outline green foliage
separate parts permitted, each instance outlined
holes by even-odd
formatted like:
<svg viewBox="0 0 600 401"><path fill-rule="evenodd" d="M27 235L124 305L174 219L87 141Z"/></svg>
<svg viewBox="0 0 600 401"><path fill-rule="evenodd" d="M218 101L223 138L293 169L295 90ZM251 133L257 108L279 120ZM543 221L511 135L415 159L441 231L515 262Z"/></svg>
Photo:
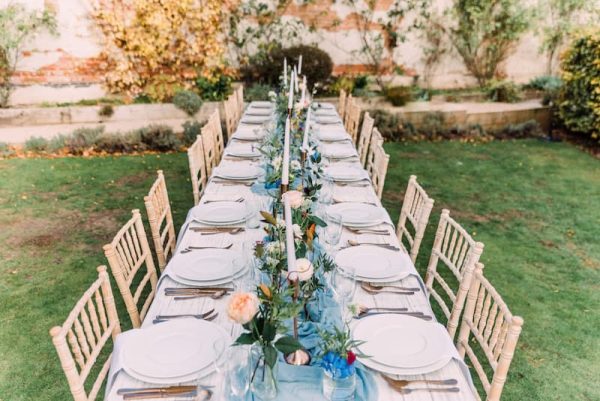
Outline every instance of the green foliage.
<svg viewBox="0 0 600 401"><path fill-rule="evenodd" d="M31 137L26 141L24 145L24 149L27 151L36 152L44 152L48 150L49 145L49 141L46 139L42 137Z"/></svg>
<svg viewBox="0 0 600 401"><path fill-rule="evenodd" d="M109 104L105 104L104 106L103 104L98 112L98 115L101 117L109 118L114 114L114 110L113 106Z"/></svg>
<svg viewBox="0 0 600 401"><path fill-rule="evenodd" d="M513 82L509 81L505 81L491 80L485 88L486 93L486 97L490 100L494 102L500 102L513 103L521 100L520 90L518 86Z"/></svg>
<svg viewBox="0 0 600 401"><path fill-rule="evenodd" d="M191 117L195 115L199 111L202 106L203 102L200 96L194 92L186 90L181 90L176 93L172 100L173 104L178 108L183 111Z"/></svg>
<svg viewBox="0 0 600 401"><path fill-rule="evenodd" d="M258 83L273 85L278 84L283 71L284 59L287 59L289 66L295 65L302 53L303 59L301 75L307 75L307 79L310 84L321 84L327 81L331 75L333 67L333 63L330 56L324 51L314 46L301 45L288 48L274 47L267 53L254 56L247 65L241 66L241 73L244 80L247 84Z"/></svg>
<svg viewBox="0 0 600 401"><path fill-rule="evenodd" d="M407 103L412 99L412 88L407 86L397 86L393 87L386 88L384 92L386 100L388 100L393 106L398 107L403 106Z"/></svg>
<svg viewBox="0 0 600 401"><path fill-rule="evenodd" d="M220 101L225 99L231 92L231 86L233 79L230 75L222 73L216 75L212 78L208 78L201 76L196 79L196 87L202 99L209 101Z"/></svg>
<svg viewBox="0 0 600 401"><path fill-rule="evenodd" d="M563 83L562 79L558 77L554 76L541 76L532 79L531 81L523 86L524 89L531 89L536 90L543 91L543 95L542 104L547 106L556 104L556 102L560 94Z"/></svg>
<svg viewBox="0 0 600 401"><path fill-rule="evenodd" d="M8 107L9 100L13 87L11 82L11 78L22 55L23 47L28 42L38 33L45 28L54 34L56 27L56 21L54 16L45 9L43 12L27 10L22 4L10 2L0 10L0 108Z"/></svg>
<svg viewBox="0 0 600 401"><path fill-rule="evenodd" d="M195 120L193 120L184 122L183 127L183 140L184 144L188 146L192 144L197 140L197 136L201 134L201 129L203 124Z"/></svg>
<svg viewBox="0 0 600 401"><path fill-rule="evenodd" d="M15 154L14 148L13 150L8 143L4 142L0 142L0 157L4 158L5 157L9 157Z"/></svg>
<svg viewBox="0 0 600 401"><path fill-rule="evenodd" d="M482 88L486 86L489 81L500 74L499 67L506 59L523 33L528 29L532 13L524 7L522 1L516 0L455 0L448 13L455 21L455 26L447 29L452 45L459 54L469 72L475 77Z"/></svg>
<svg viewBox="0 0 600 401"><path fill-rule="evenodd" d="M146 150L146 146L141 143L140 133L137 130L122 134L109 134L105 133L100 135L95 142L95 150L99 152L105 152L110 154L121 153L128 153Z"/></svg>
<svg viewBox="0 0 600 401"><path fill-rule="evenodd" d="M147 150L164 151L171 151L179 149L181 142L174 133L171 127L166 125L152 124L147 127L141 128L135 131L139 134L140 140Z"/></svg>
<svg viewBox="0 0 600 401"><path fill-rule="evenodd" d="M562 78L564 82L561 92L558 106L560 118L569 130L592 138L600 142L600 30L596 29L581 33L573 41L567 51L563 54L562 65Z"/></svg>
<svg viewBox="0 0 600 401"><path fill-rule="evenodd" d="M320 346L321 350L321 356L331 352L344 358L347 359L349 351L365 343L364 341L358 340L353 340L350 332L350 328L347 326L341 329L336 326L334 326L332 331L318 331L321 338L321 342ZM358 355L364 355L359 353Z"/></svg>
<svg viewBox="0 0 600 401"><path fill-rule="evenodd" d="M254 101L269 101L269 93L272 89L271 85L263 84L255 84L244 90L245 100L249 102Z"/></svg>

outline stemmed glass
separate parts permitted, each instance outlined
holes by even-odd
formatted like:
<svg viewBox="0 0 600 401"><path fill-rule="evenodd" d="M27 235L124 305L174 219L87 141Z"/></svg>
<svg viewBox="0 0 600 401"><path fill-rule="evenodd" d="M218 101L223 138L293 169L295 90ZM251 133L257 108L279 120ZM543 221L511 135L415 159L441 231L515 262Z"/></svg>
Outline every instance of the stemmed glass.
<svg viewBox="0 0 600 401"><path fill-rule="evenodd" d="M331 273L331 286L334 292L337 296L340 302L342 319L345 321L346 312L349 304L352 300L356 291L356 277L355 270L351 267L344 267L344 272L338 268L334 269Z"/></svg>
<svg viewBox="0 0 600 401"><path fill-rule="evenodd" d="M333 202L334 182L330 177L324 177L321 181L322 186L319 195L319 201L324 204L330 204Z"/></svg>
<svg viewBox="0 0 600 401"><path fill-rule="evenodd" d="M248 392L250 384L250 374L251 370L250 365L250 355L247 347L239 346L232 347L228 355L227 367L228 375L228 380L231 393L237 397L242 397Z"/></svg>
<svg viewBox="0 0 600 401"><path fill-rule="evenodd" d="M327 227L325 228L326 238L327 243L333 246L337 245L339 243L342 231L343 225L343 219L341 214L337 213L326 213L327 219Z"/></svg>

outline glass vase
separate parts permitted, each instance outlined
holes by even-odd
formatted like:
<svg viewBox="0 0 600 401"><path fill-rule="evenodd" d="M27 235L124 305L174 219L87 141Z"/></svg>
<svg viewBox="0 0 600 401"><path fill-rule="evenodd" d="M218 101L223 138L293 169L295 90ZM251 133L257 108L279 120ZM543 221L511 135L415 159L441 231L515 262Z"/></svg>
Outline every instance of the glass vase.
<svg viewBox="0 0 600 401"><path fill-rule="evenodd" d="M322 388L324 396L328 401L352 401L355 399L356 379L356 375L355 373L343 378L334 378L330 371L324 370L322 382Z"/></svg>
<svg viewBox="0 0 600 401"><path fill-rule="evenodd" d="M251 349L251 379L250 388L254 395L264 401L274 400L277 395L277 384L275 376L276 374L277 364L272 368L266 364L262 346L258 344L254 344Z"/></svg>

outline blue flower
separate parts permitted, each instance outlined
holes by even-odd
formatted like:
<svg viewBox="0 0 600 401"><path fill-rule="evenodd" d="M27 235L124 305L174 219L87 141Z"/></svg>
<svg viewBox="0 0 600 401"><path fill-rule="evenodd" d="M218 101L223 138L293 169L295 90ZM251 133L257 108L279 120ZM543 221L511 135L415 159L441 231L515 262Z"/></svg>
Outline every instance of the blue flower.
<svg viewBox="0 0 600 401"><path fill-rule="evenodd" d="M339 355L329 351L323 357L321 361L321 367L328 372L335 378L345 378L354 374L355 373L355 369L354 365L349 365L346 359Z"/></svg>
<svg viewBox="0 0 600 401"><path fill-rule="evenodd" d="M279 179L274 182L268 183L270 182L266 182L265 184L265 188L268 189L276 189L280 187L281 183L281 179Z"/></svg>

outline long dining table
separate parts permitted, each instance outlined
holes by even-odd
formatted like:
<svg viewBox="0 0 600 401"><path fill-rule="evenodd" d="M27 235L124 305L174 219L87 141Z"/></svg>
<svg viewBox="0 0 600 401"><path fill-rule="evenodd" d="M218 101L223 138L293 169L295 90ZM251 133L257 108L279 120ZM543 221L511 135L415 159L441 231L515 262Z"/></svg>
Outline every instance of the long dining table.
<svg viewBox="0 0 600 401"><path fill-rule="evenodd" d="M140 328L121 333L115 344L105 395L106 401L120 401L124 398L116 392L122 388L149 388L157 385L135 379L122 369L119 353L127 346L127 336L134 331L147 329L155 324L154 320L159 315L198 314L214 308L219 315L212 321L220 326L234 339L241 333L242 327L229 319L227 313L228 296L217 299L206 297L181 301L165 294L165 288L178 288L187 286L172 279L169 273L179 258L173 257L159 279L154 299ZM376 383L378 400L429 400L433 401L478 400L468 369L457 353L448 335L448 362L436 371L423 375L402 376L407 380L440 380L455 379L460 392L455 393L434 391L438 387L423 383L416 386L424 390L407 393L395 391L377 372L372 371ZM431 330L439 330L442 326L436 322L421 278L411 262L411 273L396 284L406 287L418 287L422 290L410 295L390 293L368 293L358 284L352 303L368 307L389 306L406 308L410 311L419 312L432 317ZM175 256L191 246L229 247L237 252L251 252L251 245L264 237L263 225L234 232L204 235L193 227L202 226L193 220L190 213L180 230ZM227 182L211 177L199 205L227 200L241 200L254 203L268 209L272 198L264 191L257 191L255 186ZM372 204L383 209L382 205L371 185L333 185L333 203L354 202ZM237 142L235 133L229 140L219 166L232 166L243 169L249 166L260 166L260 160L231 157L228 152L230 148L248 144L247 140ZM350 241L361 241L366 242L381 241L381 236L359 234L344 227L338 244L332 245L323 242L324 250L333 254ZM389 235L385 237L390 248L398 248L395 252L403 252L396 235L394 225L385 211L386 221L375 228L388 231ZM330 159L329 164L363 168L357 156L338 160ZM202 384L215 386L219 390L222 378L217 374L212 374L202 379ZM357 151L348 134L348 141L334 143L334 148L347 147L348 151ZM237 130L247 132L257 129L257 125L244 123L243 116ZM214 392L212 400L225 400L229 398L224 390ZM314 131L333 129L334 125L314 123ZM328 153L326 148L331 145L322 141L319 150L324 154ZM190 400L183 397L173 397L168 400ZM340 130L342 125L337 123L334 128Z"/></svg>

